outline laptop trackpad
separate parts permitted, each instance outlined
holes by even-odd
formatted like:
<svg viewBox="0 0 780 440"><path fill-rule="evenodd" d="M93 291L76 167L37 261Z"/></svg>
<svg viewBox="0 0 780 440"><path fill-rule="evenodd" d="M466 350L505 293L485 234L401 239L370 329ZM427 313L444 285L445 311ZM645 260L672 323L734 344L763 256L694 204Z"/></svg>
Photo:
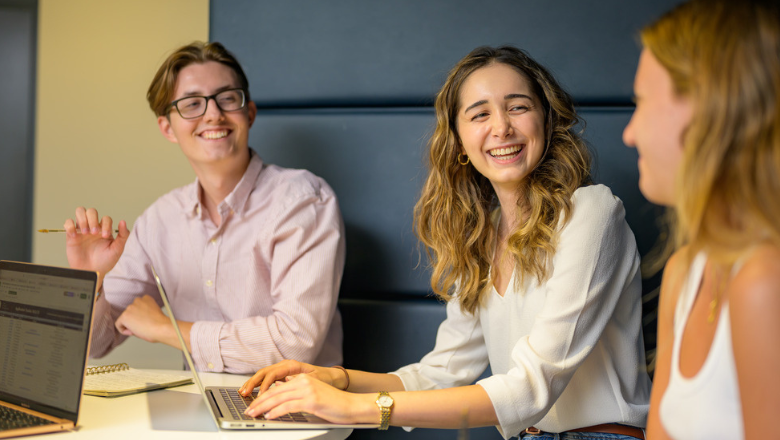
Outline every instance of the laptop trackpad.
<svg viewBox="0 0 780 440"><path fill-rule="evenodd" d="M205 405L202 395L170 390L158 390L147 394L148 405L152 430L176 431L217 432L218 428L216 427L209 409Z"/></svg>

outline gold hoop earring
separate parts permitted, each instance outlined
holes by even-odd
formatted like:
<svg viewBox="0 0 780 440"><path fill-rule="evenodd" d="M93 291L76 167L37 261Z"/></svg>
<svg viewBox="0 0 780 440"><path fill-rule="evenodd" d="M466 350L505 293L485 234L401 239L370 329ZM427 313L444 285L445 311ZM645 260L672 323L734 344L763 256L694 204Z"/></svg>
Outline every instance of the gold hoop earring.
<svg viewBox="0 0 780 440"><path fill-rule="evenodd" d="M467 165L470 163L470 159L468 155L464 154L459 154L457 159L459 164L463 166ZM466 159L464 162L462 159L465 155Z"/></svg>

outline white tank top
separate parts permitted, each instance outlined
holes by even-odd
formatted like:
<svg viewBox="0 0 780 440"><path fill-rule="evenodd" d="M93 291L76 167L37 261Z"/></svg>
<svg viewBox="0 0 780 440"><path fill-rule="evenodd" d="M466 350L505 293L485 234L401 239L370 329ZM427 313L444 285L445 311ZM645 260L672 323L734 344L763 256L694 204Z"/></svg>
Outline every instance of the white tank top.
<svg viewBox="0 0 780 440"><path fill-rule="evenodd" d="M694 377L689 378L683 377L679 370L682 335L701 283L706 262L706 255L700 253L693 261L686 281L682 288L675 312L673 351L669 382L660 404L660 420L665 430L673 439L743 439L744 435L741 405L731 340L730 319L728 303L723 304L711 348L701 369Z"/></svg>

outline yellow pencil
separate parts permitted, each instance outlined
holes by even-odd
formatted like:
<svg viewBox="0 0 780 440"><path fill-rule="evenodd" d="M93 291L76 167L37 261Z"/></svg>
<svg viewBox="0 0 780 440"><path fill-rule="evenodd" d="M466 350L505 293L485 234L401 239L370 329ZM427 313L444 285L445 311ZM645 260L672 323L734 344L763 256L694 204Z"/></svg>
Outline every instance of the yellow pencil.
<svg viewBox="0 0 780 440"><path fill-rule="evenodd" d="M67 231L63 229L40 229L36 232L45 233L64 233ZM118 230L114 230L115 233L117 233L120 231Z"/></svg>

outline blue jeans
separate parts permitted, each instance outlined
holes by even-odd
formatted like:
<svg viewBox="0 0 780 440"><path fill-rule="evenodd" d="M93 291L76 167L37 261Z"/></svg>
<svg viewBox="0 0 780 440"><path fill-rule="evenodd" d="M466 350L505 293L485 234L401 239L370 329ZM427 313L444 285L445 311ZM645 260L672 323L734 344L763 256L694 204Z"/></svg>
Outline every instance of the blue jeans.
<svg viewBox="0 0 780 440"><path fill-rule="evenodd" d="M635 437L617 434L592 432L573 432L553 433L544 432L537 434L521 434L520 439L547 440L636 440Z"/></svg>

